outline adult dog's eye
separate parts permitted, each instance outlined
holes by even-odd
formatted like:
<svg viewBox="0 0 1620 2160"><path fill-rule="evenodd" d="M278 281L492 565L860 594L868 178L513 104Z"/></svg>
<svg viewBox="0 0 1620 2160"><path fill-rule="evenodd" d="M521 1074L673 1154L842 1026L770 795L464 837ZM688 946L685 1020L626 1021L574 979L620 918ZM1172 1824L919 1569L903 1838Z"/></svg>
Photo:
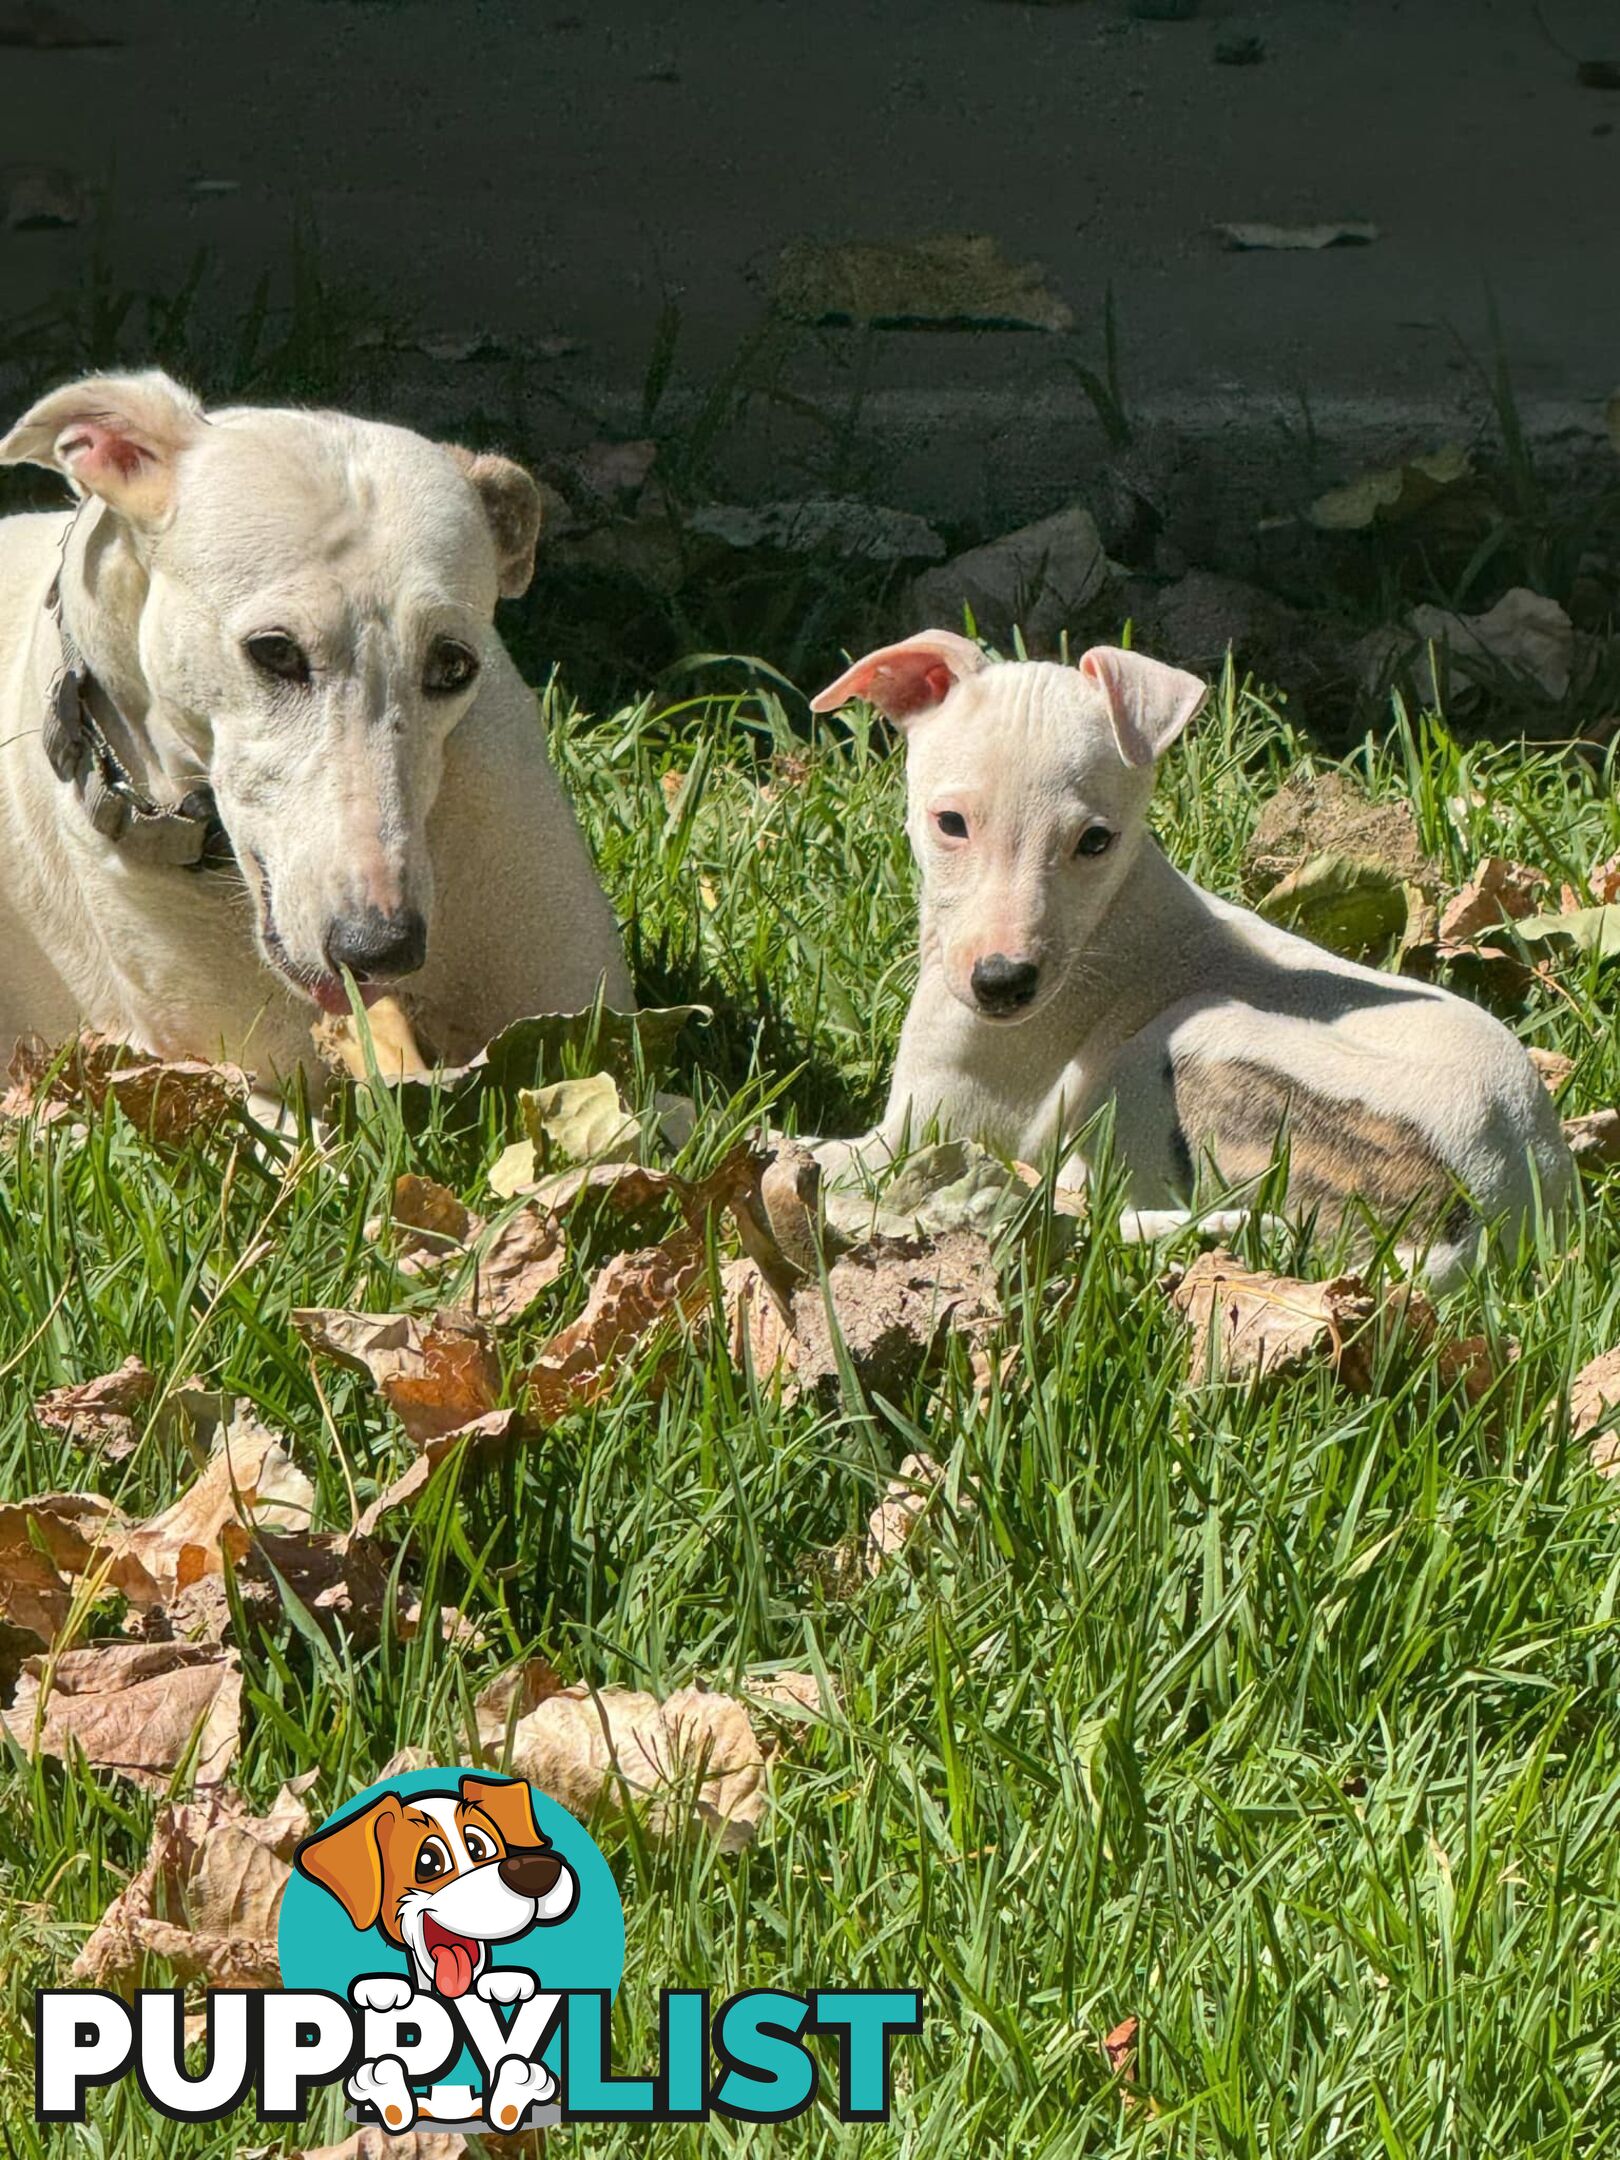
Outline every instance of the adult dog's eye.
<svg viewBox="0 0 1620 2160"><path fill-rule="evenodd" d="M449 1851L439 1838L428 1838L419 1850L415 1863L415 1877L418 1882L430 1882L441 1878L452 1871Z"/></svg>
<svg viewBox="0 0 1620 2160"><path fill-rule="evenodd" d="M1104 824L1092 824L1081 834L1074 853L1082 857L1095 857L1104 854L1112 844L1116 833Z"/></svg>
<svg viewBox="0 0 1620 2160"><path fill-rule="evenodd" d="M475 1864L482 1864L496 1858L496 1848L491 1840L475 1828L469 1827L464 1830L464 1841L469 1855Z"/></svg>
<svg viewBox="0 0 1620 2160"><path fill-rule="evenodd" d="M478 658L468 647L449 639L439 639L429 650L423 676L423 689L429 696L448 696L462 691L474 680L479 670Z"/></svg>
<svg viewBox="0 0 1620 2160"><path fill-rule="evenodd" d="M943 837L953 840L965 840L970 836L966 818L958 811L946 810L935 813L935 826Z"/></svg>
<svg viewBox="0 0 1620 2160"><path fill-rule="evenodd" d="M307 655L292 636L279 632L268 632L246 639L245 649L254 666L263 674L276 680L301 685L309 683L311 670Z"/></svg>

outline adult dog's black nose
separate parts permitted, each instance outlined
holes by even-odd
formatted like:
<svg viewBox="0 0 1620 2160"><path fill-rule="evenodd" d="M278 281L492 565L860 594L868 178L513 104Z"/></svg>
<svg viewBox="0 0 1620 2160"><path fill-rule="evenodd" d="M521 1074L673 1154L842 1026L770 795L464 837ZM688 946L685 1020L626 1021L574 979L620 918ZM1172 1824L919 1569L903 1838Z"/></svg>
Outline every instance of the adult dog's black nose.
<svg viewBox="0 0 1620 2160"><path fill-rule="evenodd" d="M395 980L421 969L427 954L427 926L421 913L408 907L389 914L373 906L336 918L325 939L325 956L334 971L346 967L360 983Z"/></svg>
<svg viewBox="0 0 1620 2160"><path fill-rule="evenodd" d="M509 1851L498 1863L498 1874L504 1884L519 1895L538 1899L547 1896L560 1880L563 1864L555 1852L547 1848L523 1848Z"/></svg>
<svg viewBox="0 0 1620 2160"><path fill-rule="evenodd" d="M971 971L971 987L980 1009L992 1017L1005 1017L1027 1006L1034 997L1039 977L1039 967L1034 961L1013 959L999 952L980 957Z"/></svg>

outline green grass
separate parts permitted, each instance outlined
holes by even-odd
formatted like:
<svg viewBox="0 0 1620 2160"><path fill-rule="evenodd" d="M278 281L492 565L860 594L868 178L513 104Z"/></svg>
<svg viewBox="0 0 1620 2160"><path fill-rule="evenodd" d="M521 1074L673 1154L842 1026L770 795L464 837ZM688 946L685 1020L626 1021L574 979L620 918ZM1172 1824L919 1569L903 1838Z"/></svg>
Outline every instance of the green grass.
<svg viewBox="0 0 1620 2160"><path fill-rule="evenodd" d="M608 1400L419 1502L402 1568L427 1602L461 1603L491 1637L481 1654L386 1634L372 1651L322 1646L286 1619L247 1635L242 1789L265 1804L285 1777L314 1769L317 1811L353 1793L402 1744L465 1756L473 1694L513 1653L539 1648L571 1677L658 1688L812 1664L832 1677L841 1707L787 1752L757 1846L728 1859L698 1830L661 1845L623 1822L600 1827L627 1905L630 1964L615 2019L621 2067L650 2063L661 1985L921 1984L928 2028L899 2047L893 2125L843 2130L824 2108L780 2130L574 2131L578 2150L1340 2156L1598 2154L1620 2129L1620 1660L1620 1492L1591 1474L1558 1409L1570 1369L1620 1336L1620 1225L1601 1187L1570 1250L1450 1300L1448 1320L1514 1337L1523 1350L1495 1399L1471 1409L1421 1361L1367 1401L1306 1377L1265 1396L1186 1389L1184 1344L1154 1280L1162 1259L1091 1225L1061 1258L1038 1244L1010 1266L1009 1325L1023 1353L1003 1394L980 1405L960 1362L933 1396L784 1408L713 1346L683 1348L656 1399L632 1369ZM406 1135L388 1109L362 1105L340 1161L281 1172L225 1137L165 1163L113 1118L78 1141L56 1130L0 1162L0 1492L95 1485L141 1511L169 1500L188 1465L159 1430L111 1470L32 1426L33 1396L139 1353L168 1381L205 1371L285 1430L332 1526L408 1459L403 1439L366 1385L309 1363L287 1321L297 1304L429 1302L361 1234L402 1166L441 1175L473 1199L503 1129ZM775 706L755 699L587 720L554 701L552 740L631 935L644 999L702 998L717 1017L685 1037L673 1081L700 1101L694 1165L762 1111L804 1130L854 1129L877 1106L910 982L912 907L896 757L878 733L795 734ZM154 1801L108 1778L13 1756L0 1769L0 2122L12 2153L231 2154L277 2140L254 2123L174 2130L121 2090L49 2142L31 2122L30 2010L143 1854ZM1548 752L1461 747L1430 722L1352 760L1374 791L1412 796L1426 839L1459 878L1489 850L1574 878L1620 843L1607 774ZM1227 893L1258 804L1309 753L1276 710L1229 684L1166 778L1158 818L1175 861ZM919 1444L980 1485L980 1508L881 1579L835 1600L809 1561L862 1526L886 1473ZM1620 1063L1601 979L1574 968L1518 1016L1524 1037L1574 1054L1573 1109L1620 1100ZM599 1239L507 1346L511 1364L580 1303ZM1128 2014L1141 2018L1137 2105L1123 2106L1099 2037ZM763 794L773 751L807 757L807 776ZM332 2100L291 2144L342 2134ZM690 776L673 819L659 781L672 768Z"/></svg>

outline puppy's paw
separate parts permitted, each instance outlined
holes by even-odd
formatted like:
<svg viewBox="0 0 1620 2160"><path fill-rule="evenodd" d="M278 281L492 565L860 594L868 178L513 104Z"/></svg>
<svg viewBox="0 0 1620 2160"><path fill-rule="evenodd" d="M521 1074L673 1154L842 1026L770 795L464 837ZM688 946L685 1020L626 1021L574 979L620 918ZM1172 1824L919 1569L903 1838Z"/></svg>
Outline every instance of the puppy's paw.
<svg viewBox="0 0 1620 2160"><path fill-rule="evenodd" d="M537 1992L538 1983L534 1974L524 1969L512 1967L492 1967L480 1976L474 1986L474 1993L486 2002L508 2004L526 2002Z"/></svg>
<svg viewBox="0 0 1620 2160"><path fill-rule="evenodd" d="M361 1976L352 1983L349 1991L352 2001L363 2011L388 2012L406 2008L416 1991L409 1977L395 1974Z"/></svg>
<svg viewBox="0 0 1620 2160"><path fill-rule="evenodd" d="M344 2083L347 2096L359 2106L372 2108L386 2131L393 2135L409 2130L416 2120L416 2101L405 2080L403 2064L398 2057L386 2056L375 2061L360 2064Z"/></svg>
<svg viewBox="0 0 1620 2160"><path fill-rule="evenodd" d="M519 2057L509 2057L500 2064L486 2102L486 2118L492 2131L503 2135L520 2127L530 2108L550 2100L556 2092L556 2081L545 2065Z"/></svg>

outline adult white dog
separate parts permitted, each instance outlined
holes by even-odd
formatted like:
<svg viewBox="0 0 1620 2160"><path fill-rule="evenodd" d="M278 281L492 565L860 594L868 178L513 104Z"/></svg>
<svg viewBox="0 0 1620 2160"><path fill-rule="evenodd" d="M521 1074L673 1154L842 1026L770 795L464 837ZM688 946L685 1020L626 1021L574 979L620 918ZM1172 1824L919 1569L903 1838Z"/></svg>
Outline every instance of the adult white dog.
<svg viewBox="0 0 1620 2160"><path fill-rule="evenodd" d="M1358 967L1199 889L1168 864L1146 829L1155 765L1201 704L1206 686L1195 677L1134 652L1095 647L1074 667L1028 662L992 665L967 638L932 630L866 656L812 702L823 712L861 695L895 720L908 736L908 829L921 871L921 968L877 1145L860 1143L863 1159L894 1152L934 1123L1026 1160L1070 1138L1108 1101L1140 1235L1164 1227L1210 1173L1225 1187L1257 1179L1287 1142L1289 1206L1336 1220L1359 1202L1378 1220L1402 1227L1430 1278L1443 1285L1474 1260L1485 1224L1515 1229L1568 1194L1572 1167L1550 1099L1521 1045L1495 1018L1442 989Z"/></svg>
<svg viewBox="0 0 1620 2160"><path fill-rule="evenodd" d="M423 1039L444 1059L461 1059L520 1014L630 998L616 927L548 759L534 703L491 626L496 599L527 587L540 520L539 491L520 466L341 414L271 409L204 410L180 385L155 372L81 381L42 398L0 442L0 461L49 466L72 483L77 509L0 521L0 1044L28 1030L56 1040L85 1025L159 1054L231 1059L270 1085L309 1060L316 1010L346 1010L345 969L371 998L409 977L409 1004Z"/></svg>

